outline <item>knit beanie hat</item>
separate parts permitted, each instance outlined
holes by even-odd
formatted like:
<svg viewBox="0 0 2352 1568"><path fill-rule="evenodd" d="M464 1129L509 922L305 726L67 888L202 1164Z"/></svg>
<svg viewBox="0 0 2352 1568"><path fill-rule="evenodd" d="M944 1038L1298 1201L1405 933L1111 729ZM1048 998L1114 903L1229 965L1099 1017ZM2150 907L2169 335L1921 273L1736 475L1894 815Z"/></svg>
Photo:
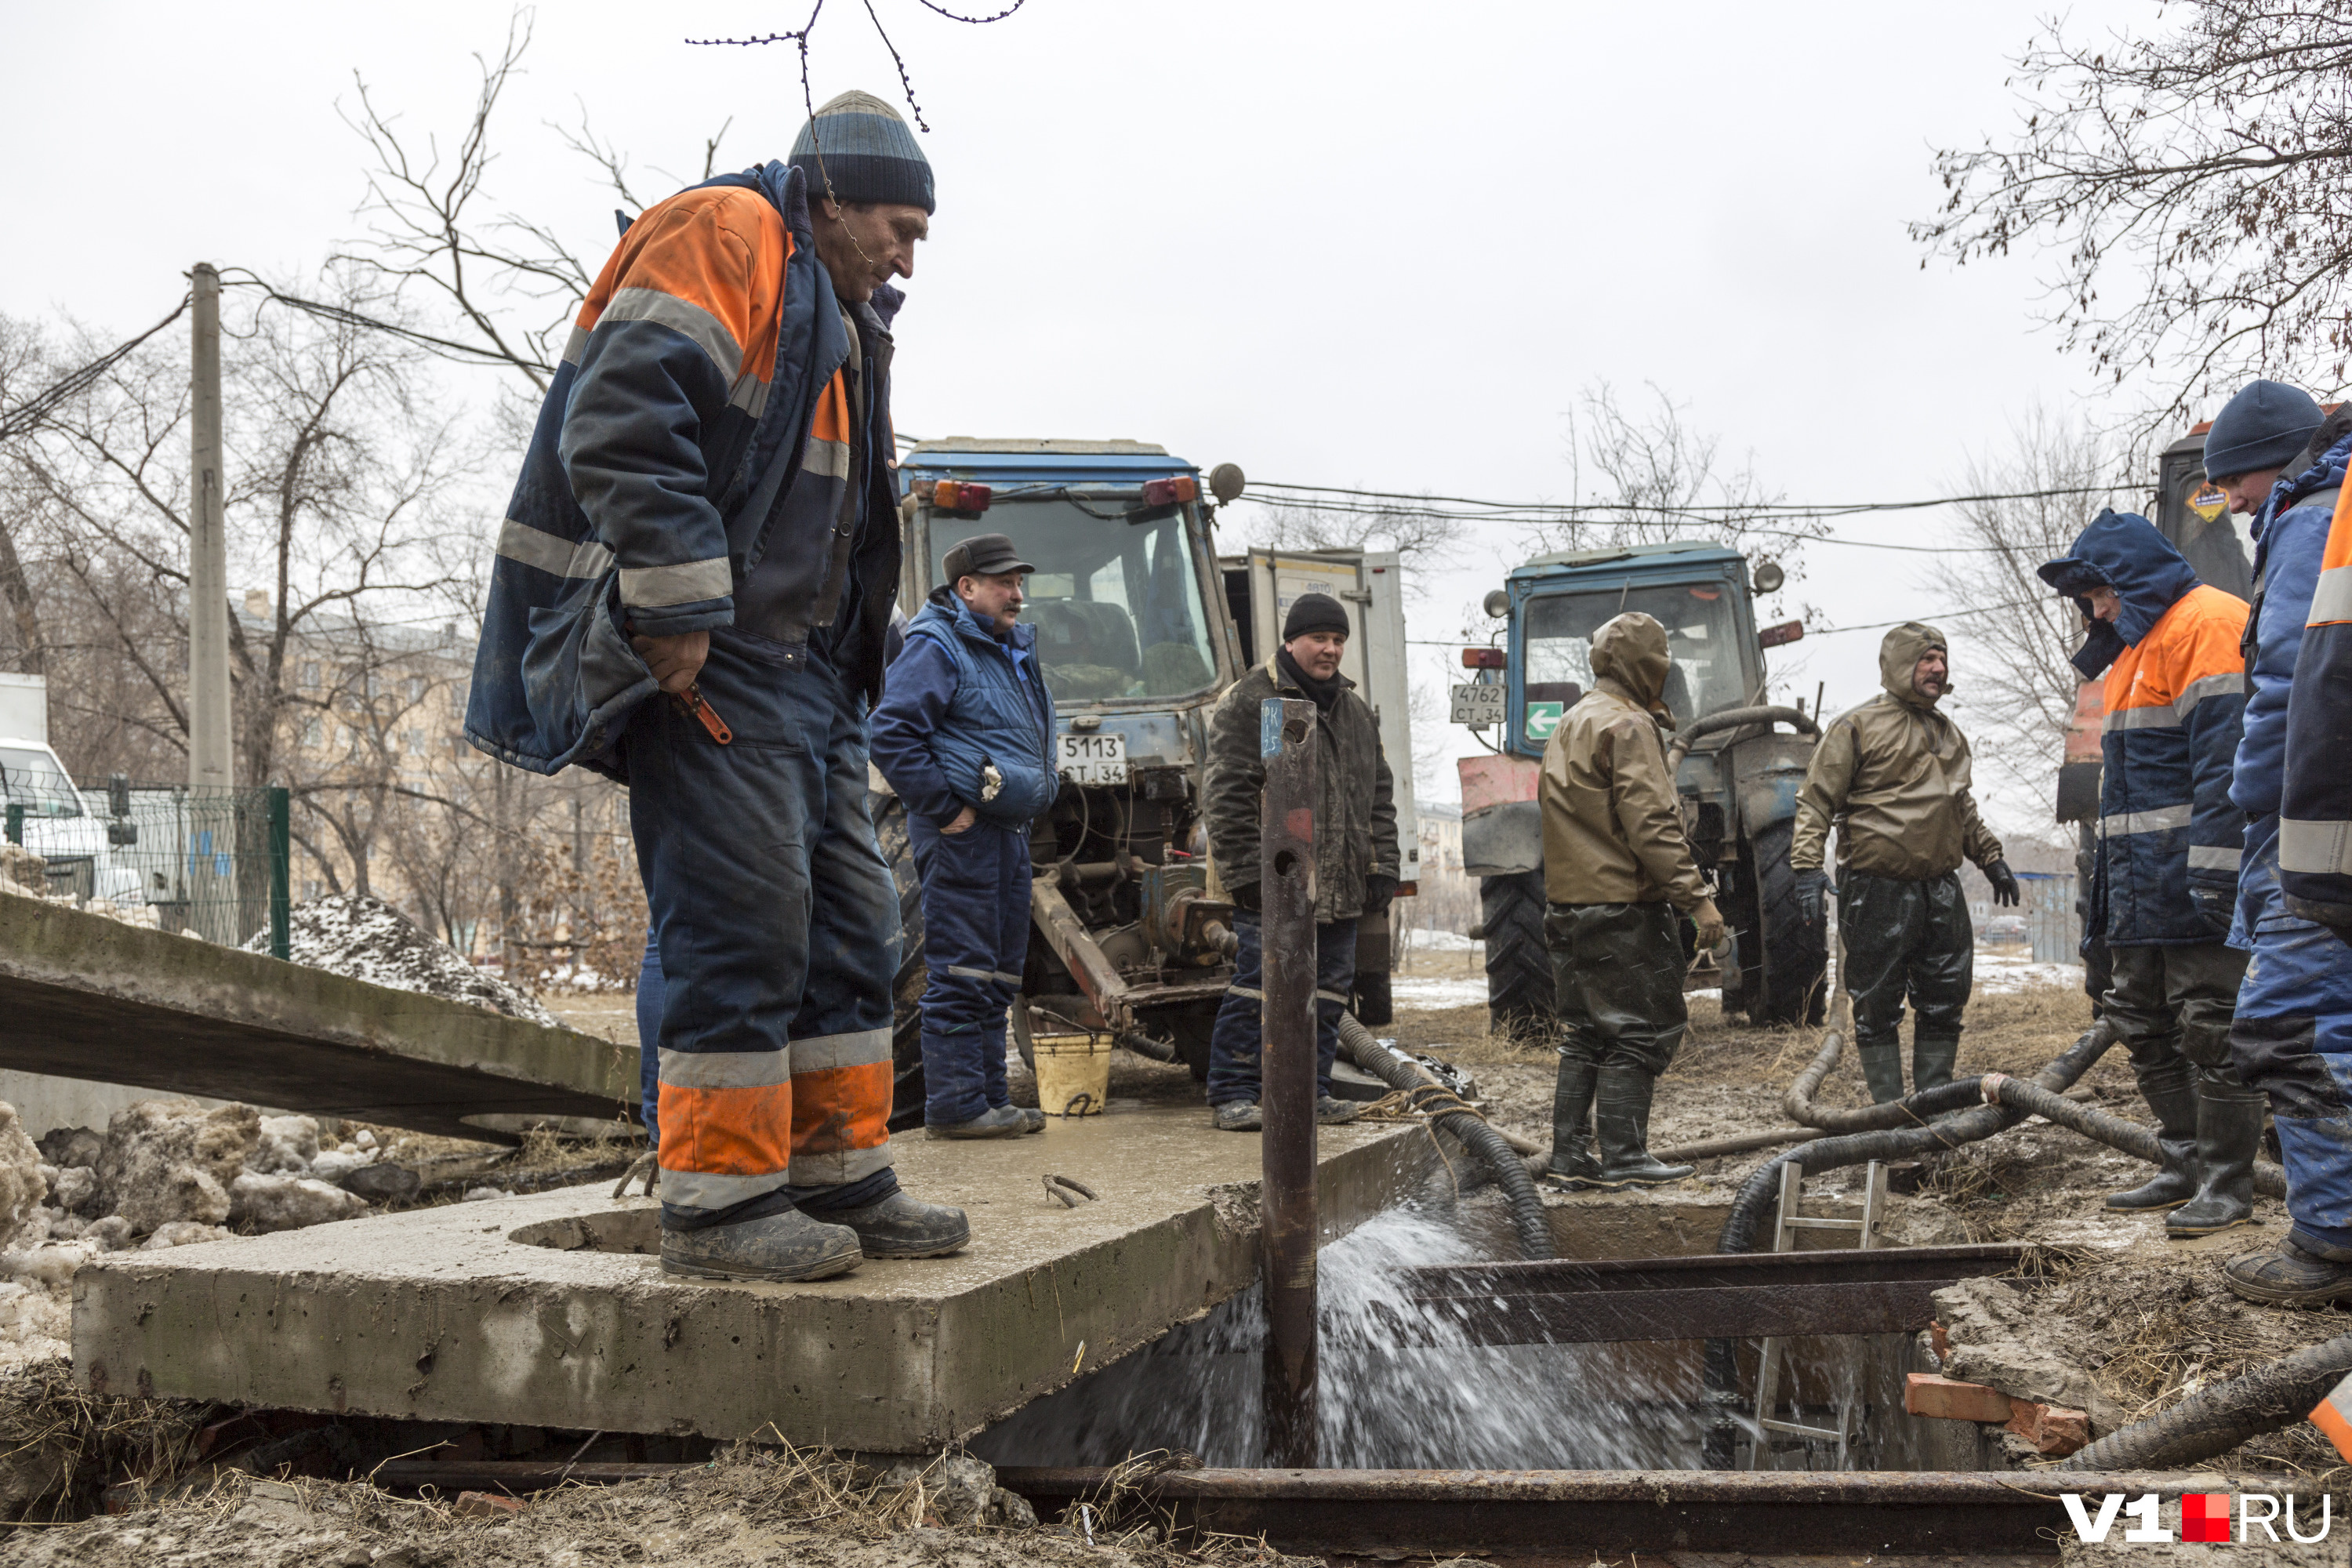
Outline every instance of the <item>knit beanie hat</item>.
<svg viewBox="0 0 2352 1568"><path fill-rule="evenodd" d="M1344 636L1351 635L1351 626L1344 607L1331 596L1318 593L1300 595L1293 603L1283 625L1282 640L1286 643L1310 632L1335 632Z"/></svg>
<svg viewBox="0 0 2352 1568"><path fill-rule="evenodd" d="M935 212L933 174L911 130L890 105L867 92L854 89L841 93L819 108L796 138L787 163L804 171L810 199L829 195L839 202L903 204Z"/></svg>
<svg viewBox="0 0 2352 1568"><path fill-rule="evenodd" d="M2294 460L2326 418L2322 409L2308 394L2273 380L2255 380L2234 395L2210 425L2204 442L2203 463L2208 478L2216 483L2257 470L2284 467Z"/></svg>

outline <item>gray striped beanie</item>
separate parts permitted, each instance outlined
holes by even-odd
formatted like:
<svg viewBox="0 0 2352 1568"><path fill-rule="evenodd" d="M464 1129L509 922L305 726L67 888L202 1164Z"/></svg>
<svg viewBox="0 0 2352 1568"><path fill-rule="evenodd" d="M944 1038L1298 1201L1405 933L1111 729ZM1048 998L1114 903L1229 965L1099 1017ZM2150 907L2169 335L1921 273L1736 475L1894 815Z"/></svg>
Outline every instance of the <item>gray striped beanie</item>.
<svg viewBox="0 0 2352 1568"><path fill-rule="evenodd" d="M932 171L911 130L891 106L870 93L853 89L836 96L819 108L796 137L788 163L804 172L811 199L828 195L844 203L913 204L929 214L935 211Z"/></svg>

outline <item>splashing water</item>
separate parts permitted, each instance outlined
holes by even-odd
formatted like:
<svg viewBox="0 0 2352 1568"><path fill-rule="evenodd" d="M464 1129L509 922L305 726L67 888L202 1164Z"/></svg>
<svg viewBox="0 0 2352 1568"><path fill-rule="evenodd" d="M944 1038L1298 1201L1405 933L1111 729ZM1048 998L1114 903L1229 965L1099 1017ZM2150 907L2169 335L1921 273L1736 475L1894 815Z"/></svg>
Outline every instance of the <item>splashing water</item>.
<svg viewBox="0 0 2352 1568"><path fill-rule="evenodd" d="M1412 1205L1384 1212L1318 1254L1319 1402L1324 1467L1377 1468L1683 1468L1697 1467L1704 1427L1696 1342L1434 1349L1416 1342L1454 1337L1444 1311L1413 1303L1405 1293L1407 1269L1481 1261L1481 1253L1439 1213ZM1016 1413L972 1441L975 1455L1005 1465L1103 1465L1158 1447L1192 1452L1212 1466L1255 1467L1264 1462L1261 1419L1262 1296L1255 1287L1197 1321Z"/></svg>

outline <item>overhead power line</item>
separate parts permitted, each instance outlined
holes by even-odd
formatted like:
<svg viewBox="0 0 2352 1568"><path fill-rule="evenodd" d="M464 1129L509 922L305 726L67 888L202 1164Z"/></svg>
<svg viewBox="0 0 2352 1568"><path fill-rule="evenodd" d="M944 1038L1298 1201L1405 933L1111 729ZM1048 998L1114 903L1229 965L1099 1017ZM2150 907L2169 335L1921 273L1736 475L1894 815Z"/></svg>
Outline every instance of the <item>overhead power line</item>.
<svg viewBox="0 0 2352 1568"><path fill-rule="evenodd" d="M0 413L0 441L13 439L42 426L57 407L91 384L138 346L178 320L188 309L193 296L185 294L169 314L146 331L117 345L103 355L74 370L16 406Z"/></svg>
<svg viewBox="0 0 2352 1568"><path fill-rule="evenodd" d="M1269 480L1252 482L1252 491L1294 492L1270 498L1285 504L1427 513L1444 506L1477 509L1463 516L1502 514L1561 521L1622 521L1626 514L1726 520L1746 518L1822 519L1866 513L1923 510L1958 504L2053 499L2111 494L2130 486L2084 486L2011 492L1990 492L1895 501L1709 503L1666 506L1634 503L1505 501L1432 494L1421 495ZM1312 497L1341 498L1330 502L1313 501Z"/></svg>

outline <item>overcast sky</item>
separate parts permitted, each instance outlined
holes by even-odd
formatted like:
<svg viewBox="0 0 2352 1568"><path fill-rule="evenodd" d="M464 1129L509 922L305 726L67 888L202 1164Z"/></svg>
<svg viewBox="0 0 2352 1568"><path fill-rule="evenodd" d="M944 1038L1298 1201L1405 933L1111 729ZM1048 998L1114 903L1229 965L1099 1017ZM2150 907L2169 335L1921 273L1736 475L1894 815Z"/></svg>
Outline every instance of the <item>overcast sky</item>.
<svg viewBox="0 0 2352 1568"><path fill-rule="evenodd" d="M1973 454L1998 457L2028 408L2104 412L2095 380L2035 324L2045 267L2031 256L1961 269L1921 258L1903 227L1937 205L1930 152L2014 123L2006 62L2032 34L2042 0L1979 0L1965 6L1273 4L1036 1L993 26L959 26L903 0L873 0L905 55L928 121L940 205L898 326L897 420L908 433L1134 437L1265 479L1503 498L1565 498L1567 413L1589 383L1661 386L1769 489L1794 501L1898 499L1948 493ZM0 84L0 184L16 242L0 250L0 308L130 331L169 309L193 260L299 274L355 232L363 149L341 120L357 69L415 133L459 132L476 84L470 53L499 48L507 16L497 5L14 5ZM611 245L613 199L545 124L589 112L599 132L634 153L647 199L699 173L702 141L731 115L721 166L783 156L803 113L792 48L694 49L680 38L797 26L803 5L568 4L541 10L528 71L502 105L494 195L599 258ZM1943 611L1913 556L1817 546L1792 593L1832 626ZM1775 658L1776 696L1826 686L1832 710L1875 688L1874 631L1816 636ZM893 68L859 6L835 0L814 36L815 97L856 85L897 100ZM1449 638L1525 548L1497 535L1428 581L1414 635ZM1847 526L1846 536L1937 543L1949 520L1920 515ZM2075 5L2069 31L2154 25L2154 5ZM1993 794L2000 826L2042 830L2047 804ZM1443 653L1416 649L1416 668L1434 683ZM1955 648L1964 721L1968 647Z"/></svg>

